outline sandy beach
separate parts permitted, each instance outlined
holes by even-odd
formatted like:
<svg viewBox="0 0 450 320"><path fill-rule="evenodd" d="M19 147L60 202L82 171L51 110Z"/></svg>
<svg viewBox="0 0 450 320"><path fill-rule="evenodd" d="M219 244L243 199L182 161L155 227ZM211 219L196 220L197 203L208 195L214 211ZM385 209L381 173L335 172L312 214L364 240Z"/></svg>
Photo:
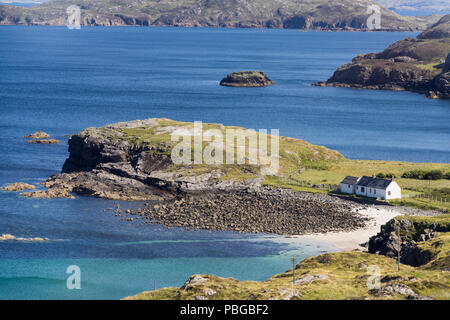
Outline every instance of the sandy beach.
<svg viewBox="0 0 450 320"><path fill-rule="evenodd" d="M331 232L323 234L316 234L296 236L294 237L303 240L307 240L320 241L332 243L336 247L344 251L360 250L364 251L368 250L363 245L369 241L369 238L377 234L380 230L381 226L397 216L404 215L435 215L438 213L431 211L424 211L411 208L403 207L383 206L373 206L358 208L358 213L370 218L371 220L366 227L350 232Z"/></svg>

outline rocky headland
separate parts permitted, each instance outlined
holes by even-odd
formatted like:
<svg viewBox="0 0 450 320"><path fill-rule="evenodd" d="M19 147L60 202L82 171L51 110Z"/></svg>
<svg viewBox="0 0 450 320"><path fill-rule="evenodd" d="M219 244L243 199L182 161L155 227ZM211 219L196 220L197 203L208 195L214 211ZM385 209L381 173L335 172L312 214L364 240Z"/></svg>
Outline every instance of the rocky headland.
<svg viewBox="0 0 450 320"><path fill-rule="evenodd" d="M74 194L114 200L145 201L146 205L136 211L128 210L127 214L136 216L148 223L159 223L169 227L177 227L257 233L271 233L285 235L295 235L336 231L348 231L361 229L370 219L357 212L364 200L348 199L344 200L335 195L307 193L288 189L297 189L301 181L294 177L308 170L325 174L335 166L340 170L350 162L338 152L297 139L267 135L267 142L278 141L279 152L273 156L280 168L276 172L272 171L266 157L250 160L250 153L261 152L261 145L250 145L250 139L259 140L262 136L254 130L208 123L202 124L203 134L196 133L198 123L183 122L157 118L116 123L97 128L88 128L69 137L69 156L63 165L62 172L49 178L41 184L46 188L22 193L22 196L34 198L56 198L63 197L74 198ZM246 141L244 162L239 164L205 163L195 163L195 147L192 151L192 139L209 137L200 144L201 152L223 153L223 160L230 154L236 155L238 146L228 149L217 141L218 136L226 137L230 130L234 132L236 140ZM189 163L174 163L172 156L183 138L188 136ZM365 161L359 161L356 167L364 169ZM17 191L22 190L13 186L9 189ZM369 169L379 164L371 162ZM216 134L213 139L205 133ZM328 181L323 176L320 181Z"/></svg>
<svg viewBox="0 0 450 320"><path fill-rule="evenodd" d="M325 0L305 0L301 1L289 0L262 0L258 1L246 0L211 0L207 1L197 0L192 1L178 0L167 1L149 0L85 0L78 4L81 10L81 26L123 26L127 25L150 26L209 27L256 28L284 28L308 30L346 31L367 30L368 7L378 3L368 0L343 0L330 2ZM67 16L66 9L70 4L63 0L54 0L35 6L27 8L5 5L0 5L0 24L25 25L66 25ZM403 17L383 7L381 13L383 17L380 31L409 31L424 30L427 26L436 21L436 16L424 17Z"/></svg>
<svg viewBox="0 0 450 320"><path fill-rule="evenodd" d="M228 75L220 81L220 85L224 86L237 87L260 87L269 86L275 83L275 82L268 78L268 77L264 72L258 71L241 71L239 72L234 72Z"/></svg>
<svg viewBox="0 0 450 320"><path fill-rule="evenodd" d="M62 169L62 173L51 177L43 183L47 190L39 193L30 193L26 196L36 196L66 195L71 192L83 195L116 200L162 200L173 199L181 195L209 192L235 191L253 189L261 187L265 179L266 164L260 162L256 164L246 164L215 165L198 164L176 165L171 160L172 149L178 142L171 141L171 134L177 130L194 131L194 124L163 119L148 119L113 124L98 128L89 128L71 136L69 140L69 156ZM299 162L302 158L306 161L336 161L343 158L338 152L310 144L302 140L280 137L281 148L288 148L289 154L283 153L279 160L282 167L288 162ZM213 129L225 133L226 127L220 124L204 124L205 129ZM255 132L240 127L242 136Z"/></svg>
<svg viewBox="0 0 450 320"><path fill-rule="evenodd" d="M351 63L341 66L327 82L318 82L316 86L325 86L387 90L407 90L426 94L429 98L450 98L450 15L446 15L416 38L410 38L396 42L384 51L379 53L362 54L353 59Z"/></svg>

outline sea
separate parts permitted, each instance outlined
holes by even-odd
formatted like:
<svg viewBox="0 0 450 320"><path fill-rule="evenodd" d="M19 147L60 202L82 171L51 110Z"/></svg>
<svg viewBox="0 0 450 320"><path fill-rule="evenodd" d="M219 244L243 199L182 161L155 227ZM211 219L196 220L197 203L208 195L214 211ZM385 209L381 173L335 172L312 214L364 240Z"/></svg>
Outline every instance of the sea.
<svg viewBox="0 0 450 320"><path fill-rule="evenodd" d="M68 154L67 137L88 127L129 120L162 117L183 121L199 121L259 129L280 129L280 135L299 138L337 150L349 159L372 159L398 161L449 163L450 158L450 101L428 99L416 93L313 87L312 83L328 79L337 68L359 54L380 51L396 41L417 35L417 33L375 32L300 32L292 30L145 27L83 27L79 30L62 27L0 26L0 187L18 181L36 184L59 172ZM43 242L0 241L0 299L118 299L145 291L171 286L180 287L191 274L212 274L244 280L265 280L292 267L292 257L297 261L322 253L338 251L332 244L264 234L245 234L189 230L144 224L141 220L124 221L107 209L118 204L113 201L78 196L74 199L26 199L13 192L0 191L0 234L11 234L17 237L45 237L51 240ZM229 73L243 70L262 70L277 84L262 88L232 88L219 86L220 80ZM41 129L62 142L56 145L28 144L23 137ZM80 288L73 288L72 266L79 270ZM136 207L140 203L117 203L123 208Z"/></svg>

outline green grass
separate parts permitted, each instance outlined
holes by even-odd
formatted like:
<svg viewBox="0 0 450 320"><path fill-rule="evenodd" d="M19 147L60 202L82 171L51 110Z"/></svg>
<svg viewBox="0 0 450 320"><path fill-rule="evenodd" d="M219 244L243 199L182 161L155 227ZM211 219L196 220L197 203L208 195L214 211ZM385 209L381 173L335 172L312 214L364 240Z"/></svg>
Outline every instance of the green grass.
<svg viewBox="0 0 450 320"><path fill-rule="evenodd" d="M295 269L296 279L309 275L325 275L329 278L308 283L292 285L293 269L284 273L276 275L268 280L263 282L244 281L240 282L234 279L227 279L209 275L201 275L209 280L189 290L181 288L171 288L141 293L133 297L125 298L132 300L188 300L198 296L205 296L205 290L212 289L217 293L207 298L217 300L242 300L249 299L266 300L271 298L282 299L292 292L296 292L298 296L293 299L315 300L368 299L405 299L405 297L397 295L382 297L375 296L367 286L367 281L371 275L366 267L377 266L381 271L381 279L385 279L381 286L398 283L406 284L418 294L427 296L437 299L450 299L450 274L438 270L423 268L415 268L401 264L400 272L396 272L396 264L395 260L382 256L358 252L342 252L340 253L329 253L307 259L298 264Z"/></svg>
<svg viewBox="0 0 450 320"><path fill-rule="evenodd" d="M443 64L440 62L432 62L434 63L425 64L421 64L415 65L419 68L425 70L431 71L435 71L439 68L437 67Z"/></svg>
<svg viewBox="0 0 450 320"><path fill-rule="evenodd" d="M221 278L213 275L200 275L208 281L199 284L178 288L169 288L141 293L135 296L126 298L132 300L187 300L194 299L198 296L205 296L209 299L218 300L238 300L255 299L259 300L276 299L284 299L291 293L296 293L291 299L318 300L367 299L406 299L407 297L397 294L382 296L377 295L367 284L373 274L369 269L375 267L380 271L381 286L400 284L407 285L416 294L437 299L450 299L450 240L450 214L432 217L424 216L404 216L395 218L386 224L385 228L392 228L397 220L402 220L402 225L409 226L400 234L404 240L417 242L419 251L423 257L427 257L426 264L419 267L414 267L402 264L397 272L396 260L384 256L353 251L349 252L328 253L305 259L295 267L295 279L303 279L308 276L323 276L314 281L292 284L293 273L292 269L277 275L263 282L249 281L240 282L234 279ZM420 235L432 225L439 231L436 237L427 241L418 241ZM212 289L215 293L207 295Z"/></svg>
<svg viewBox="0 0 450 320"><path fill-rule="evenodd" d="M450 212L450 204L448 203L437 202L432 200L419 198L421 199L411 198L405 198L403 199L389 200L389 203L396 206L406 206L424 210L436 210L446 212Z"/></svg>

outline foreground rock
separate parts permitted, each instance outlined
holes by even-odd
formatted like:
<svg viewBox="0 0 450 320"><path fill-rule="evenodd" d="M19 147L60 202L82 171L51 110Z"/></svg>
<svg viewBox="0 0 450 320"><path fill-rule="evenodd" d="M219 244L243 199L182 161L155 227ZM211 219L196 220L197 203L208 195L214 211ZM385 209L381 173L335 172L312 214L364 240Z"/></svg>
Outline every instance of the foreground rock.
<svg viewBox="0 0 450 320"><path fill-rule="evenodd" d="M261 87L268 86L274 84L274 82L268 78L268 77L264 72L256 71L243 71L239 72L235 72L228 75L223 79L221 80L220 85L224 86L239 87Z"/></svg>
<svg viewBox="0 0 450 320"><path fill-rule="evenodd" d="M425 31L415 39L410 38L396 42L383 52L374 54L364 54L354 58L352 62L340 67L326 83L320 82L316 86L327 86L384 90L407 90L426 94L429 98L450 98L450 14L443 17L440 21Z"/></svg>
<svg viewBox="0 0 450 320"><path fill-rule="evenodd" d="M9 185L5 187L1 187L0 189L2 189L8 191L21 191L31 189L35 189L37 188L33 185L27 184L28 183L17 182L19 183L14 183Z"/></svg>
<svg viewBox="0 0 450 320"><path fill-rule="evenodd" d="M246 233L264 233L284 235L296 235L314 233L323 233L331 231L348 231L363 228L368 220L354 212L355 207L350 203L331 196L298 192L280 189L261 188L256 191L239 191L187 197L178 200L156 205L148 209L140 210L136 213L144 217L151 223L158 223L173 227L180 227L213 230L229 230Z"/></svg>
<svg viewBox="0 0 450 320"><path fill-rule="evenodd" d="M448 250L449 243L450 238L446 235L450 232L450 214L433 217L422 217L404 216L393 219L381 228L381 232L369 240L369 252L384 255L396 259L400 250L400 262L416 267L428 264L431 260L435 259L434 266L439 265L444 270L450 270L450 257L446 256L440 257L439 253Z"/></svg>

